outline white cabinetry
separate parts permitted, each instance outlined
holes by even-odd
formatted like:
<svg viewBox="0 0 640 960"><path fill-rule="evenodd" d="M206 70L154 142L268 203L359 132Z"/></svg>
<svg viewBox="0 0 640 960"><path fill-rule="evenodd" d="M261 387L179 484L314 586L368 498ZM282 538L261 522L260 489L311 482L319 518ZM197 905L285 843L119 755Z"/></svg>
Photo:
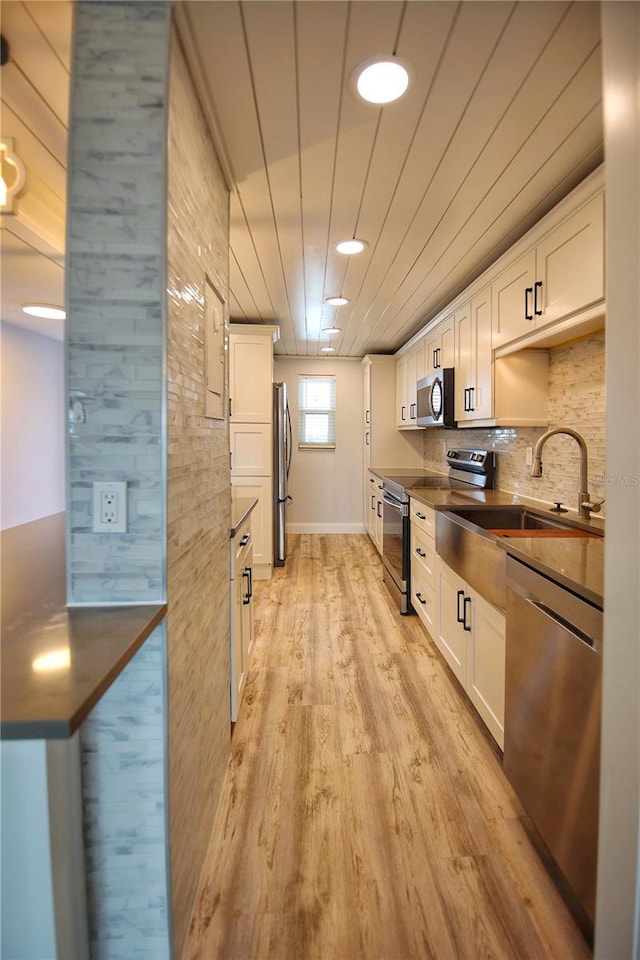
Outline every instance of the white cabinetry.
<svg viewBox="0 0 640 960"><path fill-rule="evenodd" d="M278 327L269 325L232 324L230 328L229 348L230 356L230 419L231 483L234 488L241 488L244 495L259 498L252 517L253 543L253 569L255 578L271 578L273 559L273 343L278 337Z"/></svg>
<svg viewBox="0 0 640 960"><path fill-rule="evenodd" d="M491 338L491 287L487 286L455 312L456 376L455 417L458 422L467 422L491 418L493 414L493 368Z"/></svg>
<svg viewBox="0 0 640 960"><path fill-rule="evenodd" d="M363 428L364 464L363 487L364 491L363 514L364 525L377 547L381 550L381 531L378 539L372 527L371 489L369 468L420 468L423 462L423 437L421 432L398 432L395 419L396 381L396 357L385 355L368 355L363 358ZM375 477L377 484L382 482ZM382 521L380 517L380 532Z"/></svg>
<svg viewBox="0 0 640 960"><path fill-rule="evenodd" d="M417 381L426 375L426 355L425 350L426 342L424 338L415 344L404 354L398 357L396 371L396 424L399 429L419 429L416 424L417 414L417 406L416 387Z"/></svg>
<svg viewBox="0 0 640 960"><path fill-rule="evenodd" d="M426 358L425 365L427 374L433 373L440 369L453 367L455 362L455 341L454 314L452 314L439 322L426 337Z"/></svg>
<svg viewBox="0 0 640 960"><path fill-rule="evenodd" d="M436 583L435 516L432 508L412 498L410 502L411 600L413 607L431 636L435 637L438 621Z"/></svg>
<svg viewBox="0 0 640 960"><path fill-rule="evenodd" d="M232 423L271 423L273 400L272 392L273 374L273 331L279 329L270 326L244 325L232 324L230 338L229 390L230 394L230 417Z"/></svg>
<svg viewBox="0 0 640 960"><path fill-rule="evenodd" d="M382 481L373 472L369 471L365 491L365 525L370 536L379 553L382 553L382 528L383 520Z"/></svg>
<svg viewBox="0 0 640 960"><path fill-rule="evenodd" d="M494 361L491 344L492 314L491 286L487 285L454 312L456 353L455 374L455 415L459 427L488 426L545 426L548 422L548 352L540 350L521 351Z"/></svg>
<svg viewBox="0 0 640 960"><path fill-rule="evenodd" d="M253 615L252 547L251 524L250 515L237 530L230 542L231 555L230 560L231 586L231 721L236 722L247 675L254 632Z"/></svg>
<svg viewBox="0 0 640 960"><path fill-rule="evenodd" d="M436 601L439 612L438 628L434 636L436 644L501 749L504 743L505 647L505 617L474 590L438 557L436 564Z"/></svg>
<svg viewBox="0 0 640 960"><path fill-rule="evenodd" d="M521 255L501 272L492 284L493 318L492 345L494 349L580 311L604 298L604 194L600 192L545 235L541 237L533 248Z"/></svg>

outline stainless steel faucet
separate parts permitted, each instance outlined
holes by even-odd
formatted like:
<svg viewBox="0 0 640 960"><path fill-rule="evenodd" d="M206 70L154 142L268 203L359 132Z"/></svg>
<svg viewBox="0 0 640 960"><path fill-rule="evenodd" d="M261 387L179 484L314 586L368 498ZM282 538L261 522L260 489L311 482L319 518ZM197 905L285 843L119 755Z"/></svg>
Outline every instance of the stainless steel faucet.
<svg viewBox="0 0 640 960"><path fill-rule="evenodd" d="M542 465L541 454L543 446L550 437L559 434L565 434L576 440L580 449L580 490L578 500L578 514L581 519L589 520L591 512L600 512L602 502L594 502L589 499L588 484L588 458L586 442L579 433L569 427L558 427L548 431L541 436L535 445L531 475L537 478L542 477Z"/></svg>

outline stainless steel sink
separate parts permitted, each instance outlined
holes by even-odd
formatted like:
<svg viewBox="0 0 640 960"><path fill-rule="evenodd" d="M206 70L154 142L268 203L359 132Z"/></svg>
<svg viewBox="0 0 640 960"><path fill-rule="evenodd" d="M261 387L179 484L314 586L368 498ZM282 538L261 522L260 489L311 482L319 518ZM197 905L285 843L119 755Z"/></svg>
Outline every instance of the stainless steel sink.
<svg viewBox="0 0 640 960"><path fill-rule="evenodd" d="M490 602L503 611L506 606L506 552L498 544L498 538L513 536L554 537L587 537L599 535L599 531L590 530L576 521L561 520L519 505L494 507L484 506L457 507L436 513L436 549L441 558L468 583Z"/></svg>
<svg viewBox="0 0 640 960"><path fill-rule="evenodd" d="M597 536L601 533L585 529L574 522L566 522L559 518L554 518L534 512L524 507L518 505L492 508L482 507L455 509L455 515L483 529L499 535L514 535L518 534L527 536Z"/></svg>

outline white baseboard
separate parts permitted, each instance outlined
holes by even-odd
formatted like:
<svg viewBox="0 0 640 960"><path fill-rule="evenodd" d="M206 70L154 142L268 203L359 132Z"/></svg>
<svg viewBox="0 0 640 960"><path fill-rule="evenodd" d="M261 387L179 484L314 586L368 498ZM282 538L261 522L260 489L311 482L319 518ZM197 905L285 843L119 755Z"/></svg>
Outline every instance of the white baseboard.
<svg viewBox="0 0 640 960"><path fill-rule="evenodd" d="M363 523L351 522L353 523L287 523L287 532L293 534L365 534L366 531Z"/></svg>

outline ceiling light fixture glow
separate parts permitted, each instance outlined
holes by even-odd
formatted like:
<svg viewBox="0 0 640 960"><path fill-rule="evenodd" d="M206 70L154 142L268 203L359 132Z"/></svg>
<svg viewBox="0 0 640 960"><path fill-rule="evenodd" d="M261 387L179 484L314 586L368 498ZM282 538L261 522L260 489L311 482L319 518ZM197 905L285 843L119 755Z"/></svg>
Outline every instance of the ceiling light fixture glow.
<svg viewBox="0 0 640 960"><path fill-rule="evenodd" d="M321 348L321 352L326 353L334 352L335 351L335 347L331 346L326 346Z"/></svg>
<svg viewBox="0 0 640 960"><path fill-rule="evenodd" d="M14 138L8 137L0 140L0 212L9 214L13 212L13 201L15 196L20 193L25 184L26 178L25 168L23 162L14 152Z"/></svg>
<svg viewBox="0 0 640 960"><path fill-rule="evenodd" d="M326 298L325 299L325 303L332 306L340 306L345 305L350 302L348 298L340 296L335 296Z"/></svg>
<svg viewBox="0 0 640 960"><path fill-rule="evenodd" d="M64 309L53 305L33 303L23 304L22 310L29 315L45 319L62 320L66 320L66 313Z"/></svg>
<svg viewBox="0 0 640 960"><path fill-rule="evenodd" d="M324 328L323 327L322 332L328 334L333 334L340 333L342 329L335 326L331 326L331 327Z"/></svg>
<svg viewBox="0 0 640 960"><path fill-rule="evenodd" d="M353 255L362 252L367 246L366 242L355 238L339 242L335 246L336 251L345 255Z"/></svg>
<svg viewBox="0 0 640 960"><path fill-rule="evenodd" d="M359 65L354 72L356 90L362 98L368 102L382 105L396 100L404 94L409 84L409 72L406 65L394 56L385 55L371 58Z"/></svg>

